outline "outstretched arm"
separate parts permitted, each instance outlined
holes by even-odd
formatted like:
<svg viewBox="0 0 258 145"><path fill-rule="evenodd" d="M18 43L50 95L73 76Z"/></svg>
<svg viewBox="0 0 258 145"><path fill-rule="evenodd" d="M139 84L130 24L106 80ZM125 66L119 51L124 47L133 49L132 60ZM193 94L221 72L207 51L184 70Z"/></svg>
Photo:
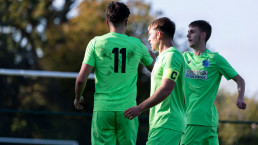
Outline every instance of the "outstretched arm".
<svg viewBox="0 0 258 145"><path fill-rule="evenodd" d="M83 108L84 107L80 104L83 103L83 99L82 94L86 85L87 80L89 75L91 72L93 68L91 65L86 64L82 64L81 69L76 79L75 88L75 96L74 105L77 110L82 110Z"/></svg>
<svg viewBox="0 0 258 145"><path fill-rule="evenodd" d="M245 85L245 82L243 78L239 75L237 75L232 79L237 83L238 93L238 97L236 103L237 107L244 110L246 107L246 103L244 101Z"/></svg>
<svg viewBox="0 0 258 145"><path fill-rule="evenodd" d="M136 107L132 107L124 111L124 116L129 119L131 120L137 116L141 114L141 112L150 108L158 104L167 98L168 95L171 94L172 91L175 85L175 82L173 80L167 79L163 79L162 81L162 85L157 89L151 97L147 99L143 102L137 106Z"/></svg>

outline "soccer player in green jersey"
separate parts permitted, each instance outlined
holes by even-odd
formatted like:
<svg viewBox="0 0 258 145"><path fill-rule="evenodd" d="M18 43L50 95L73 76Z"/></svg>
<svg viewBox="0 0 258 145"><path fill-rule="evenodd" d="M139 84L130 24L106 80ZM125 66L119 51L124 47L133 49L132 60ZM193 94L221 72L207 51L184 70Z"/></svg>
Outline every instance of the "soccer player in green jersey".
<svg viewBox="0 0 258 145"><path fill-rule="evenodd" d="M150 126L148 138L147 145L178 145L185 129L185 108L183 92L183 82L184 60L182 55L173 45L173 39L175 31L175 23L168 18L164 17L156 20L151 23L148 28L149 32L149 41L153 50L159 50L159 55L156 60L154 67L152 71L151 80L151 96L143 102L136 107L132 107L126 110L124 114L128 119L132 119L137 116L141 114L141 112L150 108L149 123Z"/></svg>
<svg viewBox="0 0 258 145"><path fill-rule="evenodd" d="M189 46L193 48L193 52L185 52L183 55L186 64L185 69L185 85L184 89L186 102L186 113L187 123L186 132L182 138L181 145L218 145L217 127L218 125L218 114L215 106L214 101L217 94L222 75L227 79L233 79L237 83L238 91L238 97L236 103L237 107L241 109L246 109L246 104L244 100L245 83L243 78L237 73L227 61L226 59L216 52L212 52L206 48L206 43L210 37L212 29L210 24L208 22L201 20L197 20L189 24L188 37Z"/></svg>
<svg viewBox="0 0 258 145"><path fill-rule="evenodd" d="M125 35L125 31L127 24L130 12L128 8L124 3L118 2L110 2L106 11L106 22L110 29L110 33L96 37L90 41L87 47L81 69L76 80L75 89L75 97L74 104L75 108L80 110L84 108L81 104L83 100L82 94L88 77L94 67L95 73L95 83L94 106L92 119L91 138L92 145L114 145L118 144L129 145L135 145L136 143L139 122L137 118L130 120L124 117L123 112L128 108L136 105L136 101L137 89L136 85L138 73L138 66L140 61L151 71L154 65L154 62L147 49L141 42L139 39Z"/></svg>

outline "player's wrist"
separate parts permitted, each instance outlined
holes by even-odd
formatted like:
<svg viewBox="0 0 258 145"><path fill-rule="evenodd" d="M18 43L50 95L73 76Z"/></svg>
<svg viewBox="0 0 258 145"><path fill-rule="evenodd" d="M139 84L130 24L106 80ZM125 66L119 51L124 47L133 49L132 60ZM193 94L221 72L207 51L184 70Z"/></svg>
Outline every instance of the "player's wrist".
<svg viewBox="0 0 258 145"><path fill-rule="evenodd" d="M81 96L76 95L75 98L75 99L79 100Z"/></svg>
<svg viewBox="0 0 258 145"><path fill-rule="evenodd" d="M244 100L244 96L238 96L239 101L240 100Z"/></svg>
<svg viewBox="0 0 258 145"><path fill-rule="evenodd" d="M141 104L136 107L138 108L140 112L143 112L144 110L144 108Z"/></svg>

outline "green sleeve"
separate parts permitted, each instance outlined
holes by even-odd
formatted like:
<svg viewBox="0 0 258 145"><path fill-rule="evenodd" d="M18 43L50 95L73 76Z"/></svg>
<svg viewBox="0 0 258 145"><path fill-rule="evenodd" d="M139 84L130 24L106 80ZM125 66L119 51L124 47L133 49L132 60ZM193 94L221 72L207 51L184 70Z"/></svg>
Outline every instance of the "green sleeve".
<svg viewBox="0 0 258 145"><path fill-rule="evenodd" d="M176 53L171 53L167 55L166 55L163 61L163 65L164 65L163 69L165 70L167 69L171 69L175 70L180 71L181 66L183 62L184 62L182 57L180 57L180 54Z"/></svg>
<svg viewBox="0 0 258 145"><path fill-rule="evenodd" d="M165 78L173 80L176 82L178 76L184 62L183 57L182 59L181 54L175 53L171 53L167 55L166 56L163 61L164 66L163 69L164 70L163 73L163 78Z"/></svg>
<svg viewBox="0 0 258 145"><path fill-rule="evenodd" d="M95 65L95 54L94 50L95 48L95 44L96 40L94 39L92 39L88 44L86 50L83 62L83 64L88 64L94 67Z"/></svg>
<svg viewBox="0 0 258 145"><path fill-rule="evenodd" d="M142 55L141 62L146 66L148 66L152 64L153 60L153 59L150 55L148 51L148 50L145 45L140 42L140 46L142 50Z"/></svg>
<svg viewBox="0 0 258 145"><path fill-rule="evenodd" d="M228 80L232 79L234 77L238 74L235 70L224 57L218 54L217 53L216 61L219 72Z"/></svg>

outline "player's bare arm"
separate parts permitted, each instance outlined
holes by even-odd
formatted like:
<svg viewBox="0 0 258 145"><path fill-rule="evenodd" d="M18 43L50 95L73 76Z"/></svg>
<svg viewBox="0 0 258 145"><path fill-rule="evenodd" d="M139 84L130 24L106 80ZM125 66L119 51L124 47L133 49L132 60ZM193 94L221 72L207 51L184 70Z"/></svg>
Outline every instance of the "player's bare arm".
<svg viewBox="0 0 258 145"><path fill-rule="evenodd" d="M245 82L243 78L239 75L236 75L233 79L237 84L238 93L238 97L236 103L236 104L239 109L243 109L243 111L246 107L246 103L244 101L245 85Z"/></svg>
<svg viewBox="0 0 258 145"><path fill-rule="evenodd" d="M163 79L162 81L162 85L156 90L152 96L137 106L136 107L132 107L124 111L124 116L129 119L131 120L136 117L140 115L141 113L142 112L158 104L167 98L168 95L171 94L172 91L175 85L175 82L173 80L167 79Z"/></svg>
<svg viewBox="0 0 258 145"><path fill-rule="evenodd" d="M82 104L84 100L83 96L82 95L83 92L86 85L87 80L89 75L91 72L93 68L93 67L87 64L82 64L81 69L76 79L75 90L75 96L74 105L77 110L82 110L83 108Z"/></svg>

